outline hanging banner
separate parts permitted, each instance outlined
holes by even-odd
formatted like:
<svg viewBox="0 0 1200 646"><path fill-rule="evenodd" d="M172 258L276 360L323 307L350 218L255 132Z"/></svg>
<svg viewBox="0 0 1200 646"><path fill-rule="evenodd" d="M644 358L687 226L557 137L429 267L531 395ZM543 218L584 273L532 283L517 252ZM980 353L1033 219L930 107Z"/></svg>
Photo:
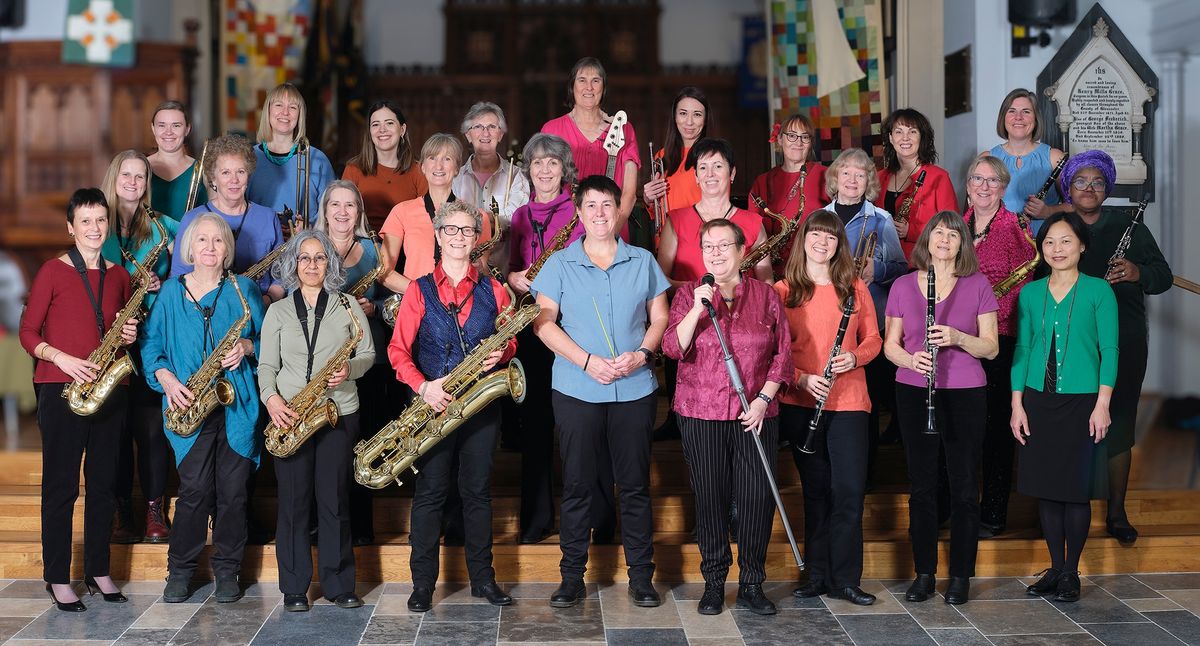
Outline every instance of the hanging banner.
<svg viewBox="0 0 1200 646"><path fill-rule="evenodd" d="M119 67L130 67L135 63L134 20L133 0L69 0L63 43L63 63L86 64Z"/></svg>

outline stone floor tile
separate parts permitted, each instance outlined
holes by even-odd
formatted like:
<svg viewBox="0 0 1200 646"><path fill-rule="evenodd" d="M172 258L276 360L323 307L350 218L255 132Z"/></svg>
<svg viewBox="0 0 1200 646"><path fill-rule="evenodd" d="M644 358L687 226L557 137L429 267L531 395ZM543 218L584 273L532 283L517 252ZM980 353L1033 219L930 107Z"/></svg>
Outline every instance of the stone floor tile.
<svg viewBox="0 0 1200 646"><path fill-rule="evenodd" d="M1200 573L1165 573L1161 574L1141 574L1133 575L1137 580L1157 591L1188 589L1200 589Z"/></svg>
<svg viewBox="0 0 1200 646"><path fill-rule="evenodd" d="M436 622L474 622L499 621L500 607L491 605L451 603L443 602L434 605L423 617L423 623Z"/></svg>
<svg viewBox="0 0 1200 646"><path fill-rule="evenodd" d="M72 646L111 646L112 640L72 640L68 642L60 639L56 640L44 639L11 639L3 644L6 646L64 646L69 643Z"/></svg>
<svg viewBox="0 0 1200 646"><path fill-rule="evenodd" d="M877 599L871 606L859 606L845 600L833 599L827 596L821 598L826 607L835 615L864 614L906 614L906 610L900 604L893 595L888 592L882 583L876 580L862 581L861 587L863 591L876 595Z"/></svg>
<svg viewBox="0 0 1200 646"><path fill-rule="evenodd" d="M1162 598L1162 595L1132 576L1128 575L1091 575L1084 577L1084 581L1092 583L1104 589L1114 596L1120 599L1143 599Z"/></svg>
<svg viewBox="0 0 1200 646"><path fill-rule="evenodd" d="M935 642L917 622L909 615L845 615L836 617L856 646L868 646L872 645L889 646L935 646Z"/></svg>
<svg viewBox="0 0 1200 646"><path fill-rule="evenodd" d="M1090 634L1085 632L1070 634L1032 634L997 636L988 636L989 640L996 646L1099 646L1100 642Z"/></svg>
<svg viewBox="0 0 1200 646"><path fill-rule="evenodd" d="M978 600L985 601L1031 599L1027 592L1027 587L1039 578L1036 576L1018 578L1008 577L982 578L972 578L970 592L970 599L972 603ZM938 589L944 592L948 581L939 581Z"/></svg>
<svg viewBox="0 0 1200 646"><path fill-rule="evenodd" d="M736 638L740 640L741 636L729 604L733 599L728 597L725 611L717 615L700 615L696 609L698 601L691 600L674 602L685 634L692 640L699 638Z"/></svg>
<svg viewBox="0 0 1200 646"><path fill-rule="evenodd" d="M423 622L418 631L414 646L480 646L486 644L494 644L497 638L498 622L457 622L431 623Z"/></svg>
<svg viewBox="0 0 1200 646"><path fill-rule="evenodd" d="M600 603L603 613L604 628L683 628L676 607L676 602L670 593L670 589L665 584L654 584L663 602L660 606L652 608L637 607L629 596L627 587L624 583L600 588Z"/></svg>
<svg viewBox="0 0 1200 646"><path fill-rule="evenodd" d="M171 646L246 646L266 620L279 605L278 599L266 597L245 597L237 602L220 604L211 599L202 604L193 616L176 635Z"/></svg>
<svg viewBox="0 0 1200 646"><path fill-rule="evenodd" d="M0 598L0 616L9 617L36 617L54 607L53 604L49 598L43 594L42 599L10 598Z"/></svg>
<svg viewBox="0 0 1200 646"><path fill-rule="evenodd" d="M411 616L382 616L376 615L371 617L363 635L360 643L364 645L412 643L415 639L421 622L421 617L415 614Z"/></svg>
<svg viewBox="0 0 1200 646"><path fill-rule="evenodd" d="M1058 610L1077 623L1118 623L1143 622L1147 620L1106 591L1094 585L1082 585L1080 599L1076 602L1063 603L1047 598Z"/></svg>
<svg viewBox="0 0 1200 646"><path fill-rule="evenodd" d="M448 583L440 583L435 586L433 597L434 604L446 603L459 604L487 604L486 599L472 596L469 584L457 582L452 582Z"/></svg>
<svg viewBox="0 0 1200 646"><path fill-rule="evenodd" d="M926 631L939 646L991 646L992 642L975 628L927 628Z"/></svg>
<svg viewBox="0 0 1200 646"><path fill-rule="evenodd" d="M825 609L826 606L821 597L799 598L792 595L792 591L797 587L796 582L767 582L763 587L765 595L781 609ZM729 596L727 602L732 603L733 596ZM733 590L733 595L736 596L736 585Z"/></svg>
<svg viewBox="0 0 1200 646"><path fill-rule="evenodd" d="M26 616L0 616L0 642L7 640L31 622L31 618Z"/></svg>
<svg viewBox="0 0 1200 646"><path fill-rule="evenodd" d="M968 628L972 625L953 605L945 604L943 595L937 594L923 602L911 602L904 599L904 591L890 593L901 606L925 629L936 628Z"/></svg>
<svg viewBox="0 0 1200 646"><path fill-rule="evenodd" d="M142 629L132 628L121 635L121 637L113 643L113 646L163 646L169 643L178 630L167 628Z"/></svg>
<svg viewBox="0 0 1200 646"><path fill-rule="evenodd" d="M681 628L608 628L606 632L606 642L608 646L689 646L689 641Z"/></svg>
<svg viewBox="0 0 1200 646"><path fill-rule="evenodd" d="M314 606L307 613L287 612L280 606L276 606L250 643L254 646L293 646L297 644L355 644L361 638L371 616L372 607L368 606L352 609L345 609L334 606Z"/></svg>
<svg viewBox="0 0 1200 646"><path fill-rule="evenodd" d="M181 603L198 604L204 604L211 596L215 588L215 582L210 580L193 580L190 584L189 588L190 594L189 598ZM162 590L161 587L158 592L161 597Z"/></svg>
<svg viewBox="0 0 1200 646"><path fill-rule="evenodd" d="M160 601L150 606L135 622L132 627L138 629L168 629L177 630L183 627L191 618L198 608L198 604L167 604Z"/></svg>
<svg viewBox="0 0 1200 646"><path fill-rule="evenodd" d="M558 609L551 608L546 604L515 604L501 609L499 635L499 640L517 642L604 641L606 635L600 601L586 599L574 608Z"/></svg>
<svg viewBox="0 0 1200 646"><path fill-rule="evenodd" d="M379 582L357 582L355 588L355 592L363 601L365 605L372 605L376 603L379 597L383 594L384 584ZM319 583L314 581L310 588L308 596L312 604L317 605L333 604L330 600L325 599L323 590Z"/></svg>
<svg viewBox="0 0 1200 646"><path fill-rule="evenodd" d="M1140 612L1166 611L1182 609L1177 603L1168 598L1162 597L1157 598L1145 599L1131 599L1123 600L1124 603L1134 610Z"/></svg>
<svg viewBox="0 0 1200 646"><path fill-rule="evenodd" d="M1163 592L1163 595L1185 609L1200 615L1200 590L1169 590Z"/></svg>
<svg viewBox="0 0 1200 646"><path fill-rule="evenodd" d="M380 596L375 605L375 615L411 615L419 617L421 613L414 613L408 610L407 606L408 594L394 594L388 593Z"/></svg>
<svg viewBox="0 0 1200 646"><path fill-rule="evenodd" d="M1200 618L1188 611L1181 610L1177 611L1157 612L1147 612L1142 614L1185 643L1193 645L1200 645Z"/></svg>
<svg viewBox="0 0 1200 646"><path fill-rule="evenodd" d="M1129 623L1113 624L1097 623L1084 626L1091 634L1104 644L1108 646L1134 646L1143 645L1166 646L1172 644L1178 645L1182 643L1161 627L1153 623Z"/></svg>
<svg viewBox="0 0 1200 646"><path fill-rule="evenodd" d="M145 580L141 581L114 581L125 595L137 594L145 594L157 596L161 595L166 582L162 580L158 580L150 581Z"/></svg>
<svg viewBox="0 0 1200 646"><path fill-rule="evenodd" d="M695 638L689 638L688 643L691 646L744 646L747 644L741 636L737 637L717 637Z"/></svg>
<svg viewBox="0 0 1200 646"><path fill-rule="evenodd" d="M1005 635L1083 632L1081 628L1062 614L1052 605L1041 599L1029 599L1025 600L995 601L981 600L973 601L958 607L959 611L977 628L986 636Z"/></svg>
<svg viewBox="0 0 1200 646"><path fill-rule="evenodd" d="M23 639L116 640L155 602L155 597L148 595L128 595L128 603L108 603L101 601L84 601L89 609L83 613L71 613L50 609L25 626L13 637Z"/></svg>
<svg viewBox="0 0 1200 646"><path fill-rule="evenodd" d="M826 610L782 610L775 616L761 616L742 610L732 612L747 646L806 646L810 645L835 646L852 646L852 642L834 616Z"/></svg>
<svg viewBox="0 0 1200 646"><path fill-rule="evenodd" d="M17 580L11 582L0 591L0 599L49 599L45 590L45 582L34 580ZM83 593L83 587L82 583L78 581L73 582L77 594Z"/></svg>
<svg viewBox="0 0 1200 646"><path fill-rule="evenodd" d="M524 582L508 584L500 583L501 587L511 596L515 599L525 599L538 600L548 603L549 598L559 586L560 582ZM599 593L599 585L592 583L585 584L587 592L587 598L597 598Z"/></svg>

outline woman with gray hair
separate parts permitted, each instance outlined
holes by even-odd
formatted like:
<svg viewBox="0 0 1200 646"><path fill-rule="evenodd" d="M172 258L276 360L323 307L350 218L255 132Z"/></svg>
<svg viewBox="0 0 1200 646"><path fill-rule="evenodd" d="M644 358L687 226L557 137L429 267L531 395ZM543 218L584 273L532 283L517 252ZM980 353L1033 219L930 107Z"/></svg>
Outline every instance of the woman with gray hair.
<svg viewBox="0 0 1200 646"><path fill-rule="evenodd" d="M572 220L576 211L572 198L572 186L576 180L576 171L570 147L561 137L538 132L527 143L521 155L526 164L523 171L533 188L531 200L514 213L510 230L508 285L518 294L529 293L530 281L528 271L532 263L546 253L552 242ZM551 404L551 370L553 355L529 327L518 334L518 356L526 370L527 381L526 404L516 408L520 421L522 461L521 477L520 542L525 544L538 543L551 533L554 525L554 509L552 485L554 416ZM576 220L562 247L568 246L584 234L583 222Z"/></svg>
<svg viewBox="0 0 1200 646"><path fill-rule="evenodd" d="M277 556L280 586L286 611L308 611L307 593L313 570L309 533L309 517L315 495L318 518L318 573L324 597L341 608L361 607L362 601L355 593L355 565L351 542L349 507L349 474L351 450L359 431L359 402L354 380L365 374L374 361L374 345L367 331L368 322L358 302L339 293L346 277L341 258L327 234L307 228L290 238L272 272L291 295L269 306L263 321L258 376L259 393L274 426L289 429L304 421L288 404L339 351L357 328L364 331L349 360L328 375L325 394L340 412L336 424L319 429L291 455L274 459L278 487Z"/></svg>
<svg viewBox="0 0 1200 646"><path fill-rule="evenodd" d="M410 386L420 399L441 414L455 399L442 389L444 380L483 340L496 332L496 316L507 308L511 300L503 285L470 263L470 254L480 237L483 220L477 209L461 202L448 202L438 209L433 223L442 257L432 272L416 279L402 300L387 354L399 380ZM461 496L466 558L472 596L484 598L493 605L504 606L513 601L496 583L492 559L492 518L491 495L492 454L499 435L499 403L494 401L417 459L415 489L411 508L410 561L413 591L408 601L409 611L424 612L431 608L433 591L439 574L439 542L447 493L455 487ZM488 355L481 366L486 373L515 356L516 340L511 338L504 348ZM451 467L457 462L456 488Z"/></svg>
<svg viewBox="0 0 1200 646"><path fill-rule="evenodd" d="M457 198L484 209L490 209L493 200L498 204L501 230L508 230L515 210L529 201L530 185L521 168L502 158L506 143L507 125L503 111L496 103L481 101L470 107L461 124L461 130L472 152L460 169L452 184L453 191ZM491 255L489 263L503 270L508 264L506 247L497 247Z"/></svg>

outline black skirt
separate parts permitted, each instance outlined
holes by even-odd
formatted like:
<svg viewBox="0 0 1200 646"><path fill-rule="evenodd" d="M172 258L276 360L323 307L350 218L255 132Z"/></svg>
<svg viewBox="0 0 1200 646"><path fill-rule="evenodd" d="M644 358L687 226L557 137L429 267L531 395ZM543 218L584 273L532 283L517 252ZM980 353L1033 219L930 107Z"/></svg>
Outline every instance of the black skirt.
<svg viewBox="0 0 1200 646"><path fill-rule="evenodd" d="M1089 434L1089 419L1097 400L1097 394L1070 394L1048 393L1026 388L1023 395L1023 404L1028 420L1030 434L1024 446L1019 446L1018 491L1027 496L1064 502L1083 503L1093 499L1107 499L1107 449L1103 441L1097 445Z"/></svg>

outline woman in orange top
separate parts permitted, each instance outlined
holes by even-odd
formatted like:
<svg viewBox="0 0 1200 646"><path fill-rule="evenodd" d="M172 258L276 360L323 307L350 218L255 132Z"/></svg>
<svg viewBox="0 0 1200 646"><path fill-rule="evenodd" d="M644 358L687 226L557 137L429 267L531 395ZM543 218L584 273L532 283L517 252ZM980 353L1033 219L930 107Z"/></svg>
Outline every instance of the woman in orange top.
<svg viewBox="0 0 1200 646"><path fill-rule="evenodd" d="M664 146L656 152L655 159L661 159L666 173L665 177L661 174L653 174L643 189L645 203L652 214L665 220L667 211L694 204L700 200L701 194L696 178L694 166L687 166L688 153L693 145L708 134L709 114L709 103L704 93L696 86L685 86L675 97ZM655 200L665 199L665 211L660 214L654 214Z"/></svg>
<svg viewBox="0 0 1200 646"><path fill-rule="evenodd" d="M871 605L876 597L859 589L863 566L862 519L866 487L868 444L867 422L871 406L863 366L877 356L882 346L872 299L865 283L856 276L844 226L835 214L821 210L811 212L795 238L784 279L774 285L783 301L791 333L795 381L783 394L780 417L781 437L790 435L793 454L803 485L805 509L805 553L811 578L792 593L798 598L816 597L823 594L860 605ZM839 355L829 357L849 296L855 299ZM824 398L824 407L811 454L801 453L817 405ZM836 381L823 377L827 363Z"/></svg>
<svg viewBox="0 0 1200 646"><path fill-rule="evenodd" d="M879 171L879 181L885 192L884 209L892 215L906 260L910 260L915 242L933 215L944 210L957 211L955 191L947 171L935 164L938 157L934 143L934 132L927 118L917 110L906 108L893 111L885 121L882 129L886 136L884 150L885 168ZM916 194L908 211L907 221L903 221L899 211L915 190ZM917 191L915 183L923 171L925 176L922 186Z"/></svg>
<svg viewBox="0 0 1200 646"><path fill-rule="evenodd" d="M789 219L803 219L806 214L826 203L828 199L824 191L826 167L816 160L815 149L816 133L811 120L803 114L792 114L781 124L771 137L771 143L777 143L783 159L781 164L758 176L752 185L750 194L761 198L770 210ZM779 233L781 226L777 220L768 215L752 201L747 207L761 216L768 237ZM782 250L782 258L774 269L781 275L791 251L792 245L788 243ZM801 180L801 169L805 170L805 178Z"/></svg>
<svg viewBox="0 0 1200 646"><path fill-rule="evenodd" d="M376 102L367 109L368 127L363 134L360 153L347 162L342 178L354 182L362 195L369 228L378 232L382 227L385 219L395 205L425 195L429 185L415 160L405 118L399 107L390 100L384 99Z"/></svg>

